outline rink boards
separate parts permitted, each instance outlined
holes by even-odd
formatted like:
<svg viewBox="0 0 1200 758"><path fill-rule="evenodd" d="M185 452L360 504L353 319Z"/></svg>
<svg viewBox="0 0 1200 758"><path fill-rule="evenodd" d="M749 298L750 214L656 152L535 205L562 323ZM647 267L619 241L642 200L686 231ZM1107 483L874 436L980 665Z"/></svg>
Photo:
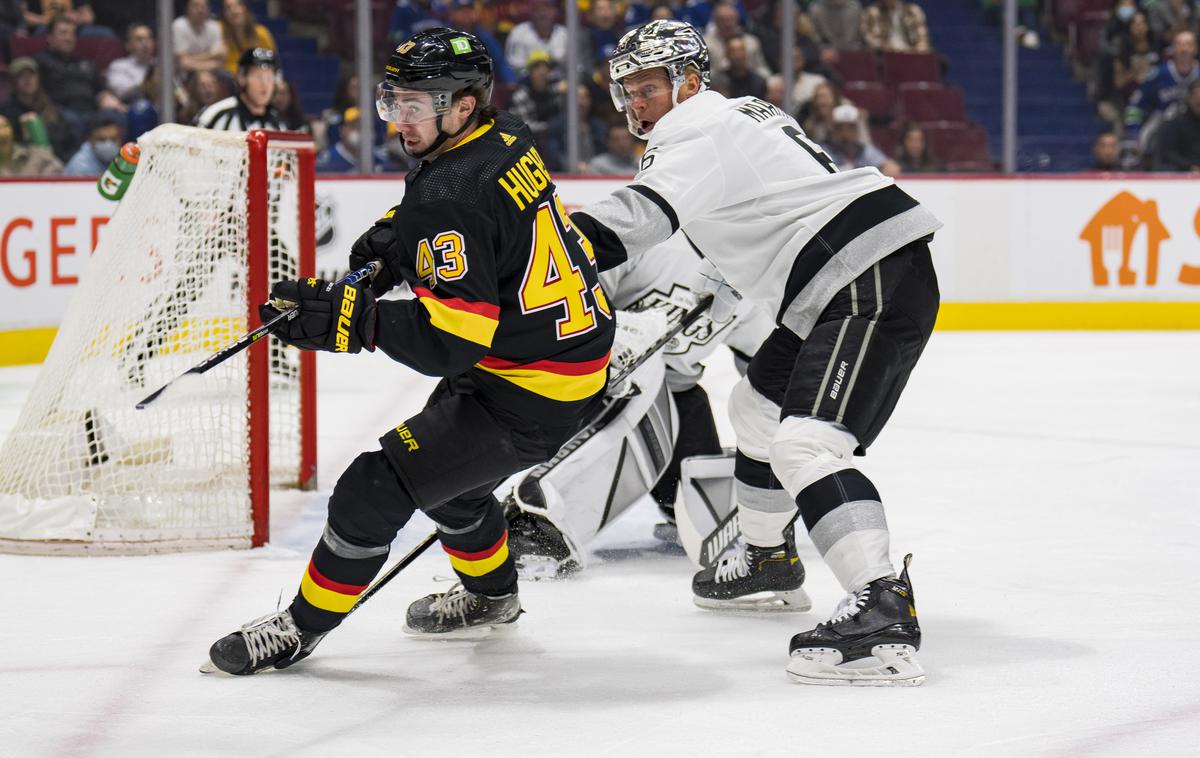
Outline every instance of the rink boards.
<svg viewBox="0 0 1200 758"><path fill-rule="evenodd" d="M901 179L901 186L934 211L946 223L932 244L944 300L939 329L1200 329L1200 199L1194 179L1143 175L1134 177L942 177ZM0 181L0 365L41 361L53 338L57 324L115 205L99 196L91 180ZM318 270L331 272L345 269L346 251L363 229L401 199L403 177L382 178L341 177L317 179ZM560 195L569 209L585 205L629 182L627 178L565 178L557 181Z"/></svg>

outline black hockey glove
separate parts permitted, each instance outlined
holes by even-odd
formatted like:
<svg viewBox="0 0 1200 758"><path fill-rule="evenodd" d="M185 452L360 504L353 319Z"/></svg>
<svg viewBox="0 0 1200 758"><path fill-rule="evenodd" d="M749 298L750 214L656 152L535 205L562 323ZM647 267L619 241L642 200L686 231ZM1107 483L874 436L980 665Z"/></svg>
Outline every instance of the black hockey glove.
<svg viewBox="0 0 1200 758"><path fill-rule="evenodd" d="M296 281L280 281L271 290L271 302L260 306L260 316L264 323L291 304L298 304L298 312L291 318L285 320L272 331L281 341L305 350L322 350L345 353L356 353L365 347L369 351L374 351L377 310L375 298L370 290L359 286L332 283L310 278Z"/></svg>
<svg viewBox="0 0 1200 758"><path fill-rule="evenodd" d="M383 266L371 282L370 289L377 298L394 288L396 280L389 267L389 260L392 256L392 250L395 246L395 239L390 228L378 223L370 228L355 241L351 248L349 256L349 271L357 270L372 261L379 260Z"/></svg>

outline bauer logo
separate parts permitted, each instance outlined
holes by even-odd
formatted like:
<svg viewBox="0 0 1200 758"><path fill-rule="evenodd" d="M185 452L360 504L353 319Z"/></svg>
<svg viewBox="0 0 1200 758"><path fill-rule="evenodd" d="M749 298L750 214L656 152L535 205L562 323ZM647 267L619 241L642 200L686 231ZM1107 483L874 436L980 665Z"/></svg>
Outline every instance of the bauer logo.
<svg viewBox="0 0 1200 758"><path fill-rule="evenodd" d="M838 394L846 372L848 365L846 361L842 361L840 364L837 372L835 381L830 392L830 399L837 399Z"/></svg>
<svg viewBox="0 0 1200 758"><path fill-rule="evenodd" d="M340 314L338 320L335 338L335 352L347 352L349 347L349 330L354 312L357 290L349 285L345 285Z"/></svg>
<svg viewBox="0 0 1200 758"><path fill-rule="evenodd" d="M405 424L401 424L394 429L404 442L408 451L411 452L419 449L419 444L415 439L411 432Z"/></svg>

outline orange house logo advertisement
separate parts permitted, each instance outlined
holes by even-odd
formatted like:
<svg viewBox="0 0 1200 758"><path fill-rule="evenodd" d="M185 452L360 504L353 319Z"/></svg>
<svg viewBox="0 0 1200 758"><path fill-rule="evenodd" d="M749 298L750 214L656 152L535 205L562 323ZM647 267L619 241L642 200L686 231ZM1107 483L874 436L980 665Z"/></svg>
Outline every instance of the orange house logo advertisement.
<svg viewBox="0 0 1200 758"><path fill-rule="evenodd" d="M1135 261L1134 243L1139 231L1145 229L1144 285L1153 287L1158 283L1160 244L1172 236L1160 218L1157 203L1153 200L1140 200L1130 192L1122 191L1105 203L1090 220L1078 237L1090 246L1093 283L1097 288L1113 285L1105 259L1119 259L1120 263L1116 271L1116 285L1131 286L1137 284L1137 272L1132 265ZM1200 267L1182 263L1177 280L1184 285L1200 285ZM1200 239L1200 208L1193 221L1196 233Z"/></svg>

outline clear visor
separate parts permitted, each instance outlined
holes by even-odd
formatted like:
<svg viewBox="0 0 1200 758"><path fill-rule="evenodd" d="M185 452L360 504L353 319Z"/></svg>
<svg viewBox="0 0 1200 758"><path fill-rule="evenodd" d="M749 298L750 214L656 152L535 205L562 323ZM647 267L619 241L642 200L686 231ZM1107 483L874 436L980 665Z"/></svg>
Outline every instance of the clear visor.
<svg viewBox="0 0 1200 758"><path fill-rule="evenodd" d="M452 93L445 91L427 91L406 89L387 82L382 82L376 88L376 104L379 117L385 121L398 124L415 124L433 120L448 111Z"/></svg>

